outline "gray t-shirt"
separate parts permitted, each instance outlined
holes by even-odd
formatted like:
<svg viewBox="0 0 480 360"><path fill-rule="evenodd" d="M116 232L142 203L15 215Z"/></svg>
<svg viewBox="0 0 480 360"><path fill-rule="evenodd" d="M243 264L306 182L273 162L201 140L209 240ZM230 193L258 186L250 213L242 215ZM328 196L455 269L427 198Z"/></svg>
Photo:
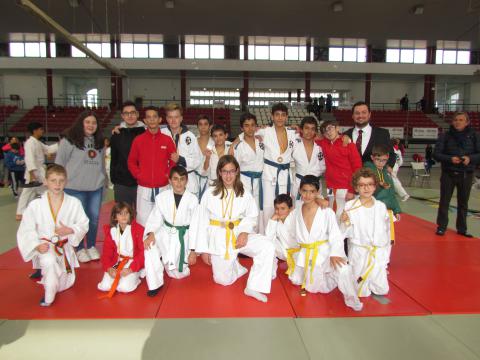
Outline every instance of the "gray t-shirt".
<svg viewBox="0 0 480 360"><path fill-rule="evenodd" d="M63 166L67 169L68 180L66 188L81 191L94 191L104 186L106 173L105 166L104 149L95 149L93 137L85 137L85 145L84 149L79 149L65 138L61 140L59 146L55 161L55 163Z"/></svg>

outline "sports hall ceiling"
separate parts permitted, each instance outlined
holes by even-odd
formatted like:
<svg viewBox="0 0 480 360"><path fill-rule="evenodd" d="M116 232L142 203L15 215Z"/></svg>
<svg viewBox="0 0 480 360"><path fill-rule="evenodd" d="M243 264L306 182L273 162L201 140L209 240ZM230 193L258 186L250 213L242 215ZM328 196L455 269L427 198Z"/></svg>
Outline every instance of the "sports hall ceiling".
<svg viewBox="0 0 480 360"><path fill-rule="evenodd" d="M225 35L225 43L236 44L239 35L311 37L315 38L315 44L328 45L328 37L355 38L367 38L370 44L384 48L386 39L428 40L433 46L435 40L450 40L471 41L474 49L480 46L479 38L480 0L296 0L272 0L268 1L248 0L109 0L31 0L39 7L72 33L95 33L164 34L164 41L176 43L178 35L192 34L205 35ZM51 32L44 24L17 4L17 0L0 0L0 38L8 41L8 33L19 32ZM413 8L419 5L423 6L423 15L413 15ZM341 3L343 11L333 12L333 2ZM173 8L166 7L173 4Z"/></svg>

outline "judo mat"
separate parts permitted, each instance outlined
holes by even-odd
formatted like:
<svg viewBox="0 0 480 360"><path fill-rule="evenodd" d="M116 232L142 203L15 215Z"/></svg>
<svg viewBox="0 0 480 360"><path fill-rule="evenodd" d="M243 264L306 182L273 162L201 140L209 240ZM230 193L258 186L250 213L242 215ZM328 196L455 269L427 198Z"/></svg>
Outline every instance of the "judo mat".
<svg viewBox="0 0 480 360"><path fill-rule="evenodd" d="M400 223L396 225L396 243L393 249L389 272L390 292L387 296L363 298L364 307L362 311L356 312L345 306L341 293L337 289L329 294L309 294L301 296L299 286L292 285L285 274L285 264L281 263L266 304L244 295L243 291L247 281L248 273L229 286L224 286L213 283L211 269L200 260L191 269L191 276L182 280L170 279L165 275L165 285L156 297L146 297L147 286L144 279L135 292L128 294L115 293L114 298L99 300L98 296L104 293L97 290L97 285L104 274L99 261L84 264L78 269L76 282L72 288L58 294L53 306L45 308L38 305L43 293L43 287L27 277L32 272L31 264L23 262L17 249L10 250L0 255L0 319L85 319L152 318L299 317L403 316L410 315L480 313L480 289L478 280L480 276L480 240L461 237L449 230L443 238L435 235L436 225L405 213ZM102 224L107 223L112 202L102 206L97 244L100 251L103 244ZM240 259L243 265L250 269L252 261L248 259Z"/></svg>

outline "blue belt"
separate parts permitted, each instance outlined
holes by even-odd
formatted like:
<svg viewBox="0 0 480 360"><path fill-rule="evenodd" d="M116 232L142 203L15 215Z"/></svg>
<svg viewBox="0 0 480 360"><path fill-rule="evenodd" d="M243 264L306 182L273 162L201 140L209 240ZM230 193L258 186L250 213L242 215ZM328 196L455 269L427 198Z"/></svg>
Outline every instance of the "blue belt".
<svg viewBox="0 0 480 360"><path fill-rule="evenodd" d="M304 176L299 174L296 174L296 178L297 178L301 181L303 180ZM297 193L296 200L300 200L300 186L297 191ZM320 182L320 177L316 177L318 182Z"/></svg>
<svg viewBox="0 0 480 360"><path fill-rule="evenodd" d="M151 191L151 196L150 200L153 204L155 202L155 198L159 193L160 188L151 188L152 192Z"/></svg>
<svg viewBox="0 0 480 360"><path fill-rule="evenodd" d="M279 195L279 183L278 183L280 171L285 170L289 171L290 167L290 163L283 164L279 164L267 159L264 159L264 163L273 167L277 168L277 173L275 189L275 197ZM287 194L290 194L291 182L290 175L288 172L287 189Z"/></svg>
<svg viewBox="0 0 480 360"><path fill-rule="evenodd" d="M262 172L246 171L241 171L240 173L245 176L249 177L251 180L252 194L253 196L254 183L254 179L259 179L259 204L260 210L263 210L263 187L261 179L262 175Z"/></svg>
<svg viewBox="0 0 480 360"><path fill-rule="evenodd" d="M200 174L200 173L195 170L192 171L199 177L199 202L200 202L206 190L208 184L208 180L207 180L203 186L204 187L200 186L200 179L204 178L208 179L208 177L209 176L204 176Z"/></svg>

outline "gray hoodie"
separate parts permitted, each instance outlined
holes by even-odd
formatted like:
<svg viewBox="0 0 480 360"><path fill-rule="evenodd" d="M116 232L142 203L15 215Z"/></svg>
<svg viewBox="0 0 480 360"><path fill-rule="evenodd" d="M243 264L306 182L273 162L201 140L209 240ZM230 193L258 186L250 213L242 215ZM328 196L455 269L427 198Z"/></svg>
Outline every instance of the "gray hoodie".
<svg viewBox="0 0 480 360"><path fill-rule="evenodd" d="M79 149L65 138L61 140L59 146L55 161L55 163L63 166L67 169L68 181L65 188L80 191L94 191L104 186L105 182L105 167L104 148L97 150L94 146L94 137L85 137L85 145L84 149Z"/></svg>

